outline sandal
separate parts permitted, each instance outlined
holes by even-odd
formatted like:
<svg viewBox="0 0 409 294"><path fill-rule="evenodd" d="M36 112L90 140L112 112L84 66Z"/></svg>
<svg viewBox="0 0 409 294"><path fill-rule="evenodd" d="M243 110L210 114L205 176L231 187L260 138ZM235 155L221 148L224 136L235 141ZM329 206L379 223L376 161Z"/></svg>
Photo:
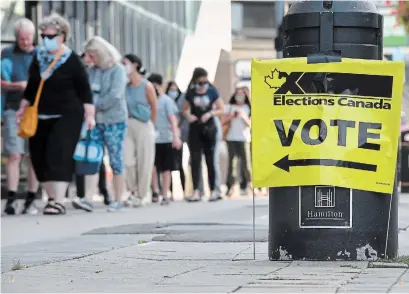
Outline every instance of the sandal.
<svg viewBox="0 0 409 294"><path fill-rule="evenodd" d="M155 203L159 202L159 194L157 192L153 192L152 195L152 202Z"/></svg>
<svg viewBox="0 0 409 294"><path fill-rule="evenodd" d="M66 213L66 209L62 204L55 202L48 202L46 206L44 208L43 214L46 215L63 215Z"/></svg>

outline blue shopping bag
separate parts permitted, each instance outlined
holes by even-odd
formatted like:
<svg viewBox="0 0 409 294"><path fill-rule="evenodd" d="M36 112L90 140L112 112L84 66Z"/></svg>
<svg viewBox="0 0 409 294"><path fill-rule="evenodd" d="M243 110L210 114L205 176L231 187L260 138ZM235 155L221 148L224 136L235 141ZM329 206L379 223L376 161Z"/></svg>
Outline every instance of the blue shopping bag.
<svg viewBox="0 0 409 294"><path fill-rule="evenodd" d="M101 163L103 159L103 147L99 144L91 139L91 130L88 130L85 139L78 141L73 157L76 162L76 175L92 175L98 173L100 168Z"/></svg>

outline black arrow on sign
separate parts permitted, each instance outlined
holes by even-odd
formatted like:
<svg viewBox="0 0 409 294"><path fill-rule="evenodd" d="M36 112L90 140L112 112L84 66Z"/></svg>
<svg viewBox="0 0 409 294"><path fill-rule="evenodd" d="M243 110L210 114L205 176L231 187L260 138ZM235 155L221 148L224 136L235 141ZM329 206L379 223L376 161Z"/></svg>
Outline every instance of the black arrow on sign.
<svg viewBox="0 0 409 294"><path fill-rule="evenodd" d="M290 172L290 167L305 166L330 166L347 168L360 170L373 172L377 172L377 165L356 162L350 161L346 161L331 159L300 159L290 160L288 154L278 161L273 165L285 171Z"/></svg>

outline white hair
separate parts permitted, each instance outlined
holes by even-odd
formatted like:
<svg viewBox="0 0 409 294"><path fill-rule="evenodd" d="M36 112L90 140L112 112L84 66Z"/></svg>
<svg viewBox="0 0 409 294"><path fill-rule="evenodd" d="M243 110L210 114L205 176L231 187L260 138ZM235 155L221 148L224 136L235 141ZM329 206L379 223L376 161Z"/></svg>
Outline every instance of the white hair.
<svg viewBox="0 0 409 294"><path fill-rule="evenodd" d="M17 39L19 34L21 31L30 31L34 36L35 31L35 27L34 23L30 20L26 18L21 18L17 20L14 26L14 30L15 36Z"/></svg>
<svg viewBox="0 0 409 294"><path fill-rule="evenodd" d="M108 68L112 66L121 62L121 55L115 47L103 38L99 36L94 36L87 41L84 46L84 51L90 53L95 53L98 57L98 62L97 66L101 68Z"/></svg>
<svg viewBox="0 0 409 294"><path fill-rule="evenodd" d="M50 28L55 29L57 33L61 34L64 36L64 40L65 42L68 38L69 40L70 29L70 25L68 21L63 17L57 13L53 13L48 16L45 17L41 22L38 28L42 31L46 29L46 28Z"/></svg>

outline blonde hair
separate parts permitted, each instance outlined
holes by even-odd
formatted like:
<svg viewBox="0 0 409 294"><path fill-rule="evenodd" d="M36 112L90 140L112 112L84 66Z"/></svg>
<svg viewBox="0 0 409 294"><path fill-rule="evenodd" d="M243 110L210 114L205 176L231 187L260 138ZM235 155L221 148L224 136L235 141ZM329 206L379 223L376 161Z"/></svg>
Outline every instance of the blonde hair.
<svg viewBox="0 0 409 294"><path fill-rule="evenodd" d="M64 35L64 42L69 38L70 28L69 22L63 17L57 13L52 13L52 14L44 18L41 22L38 28L42 31L46 29L46 28L50 28L54 29L60 34Z"/></svg>
<svg viewBox="0 0 409 294"><path fill-rule="evenodd" d="M112 66L121 62L121 55L115 47L103 38L99 36L94 36L87 41L84 46L84 51L88 53L95 53L98 57L98 62L97 66L101 68L108 68Z"/></svg>
<svg viewBox="0 0 409 294"><path fill-rule="evenodd" d="M30 31L34 36L35 31L35 27L34 23L30 20L26 18L21 18L17 20L14 26L14 30L15 36L17 39L19 34L21 31Z"/></svg>

